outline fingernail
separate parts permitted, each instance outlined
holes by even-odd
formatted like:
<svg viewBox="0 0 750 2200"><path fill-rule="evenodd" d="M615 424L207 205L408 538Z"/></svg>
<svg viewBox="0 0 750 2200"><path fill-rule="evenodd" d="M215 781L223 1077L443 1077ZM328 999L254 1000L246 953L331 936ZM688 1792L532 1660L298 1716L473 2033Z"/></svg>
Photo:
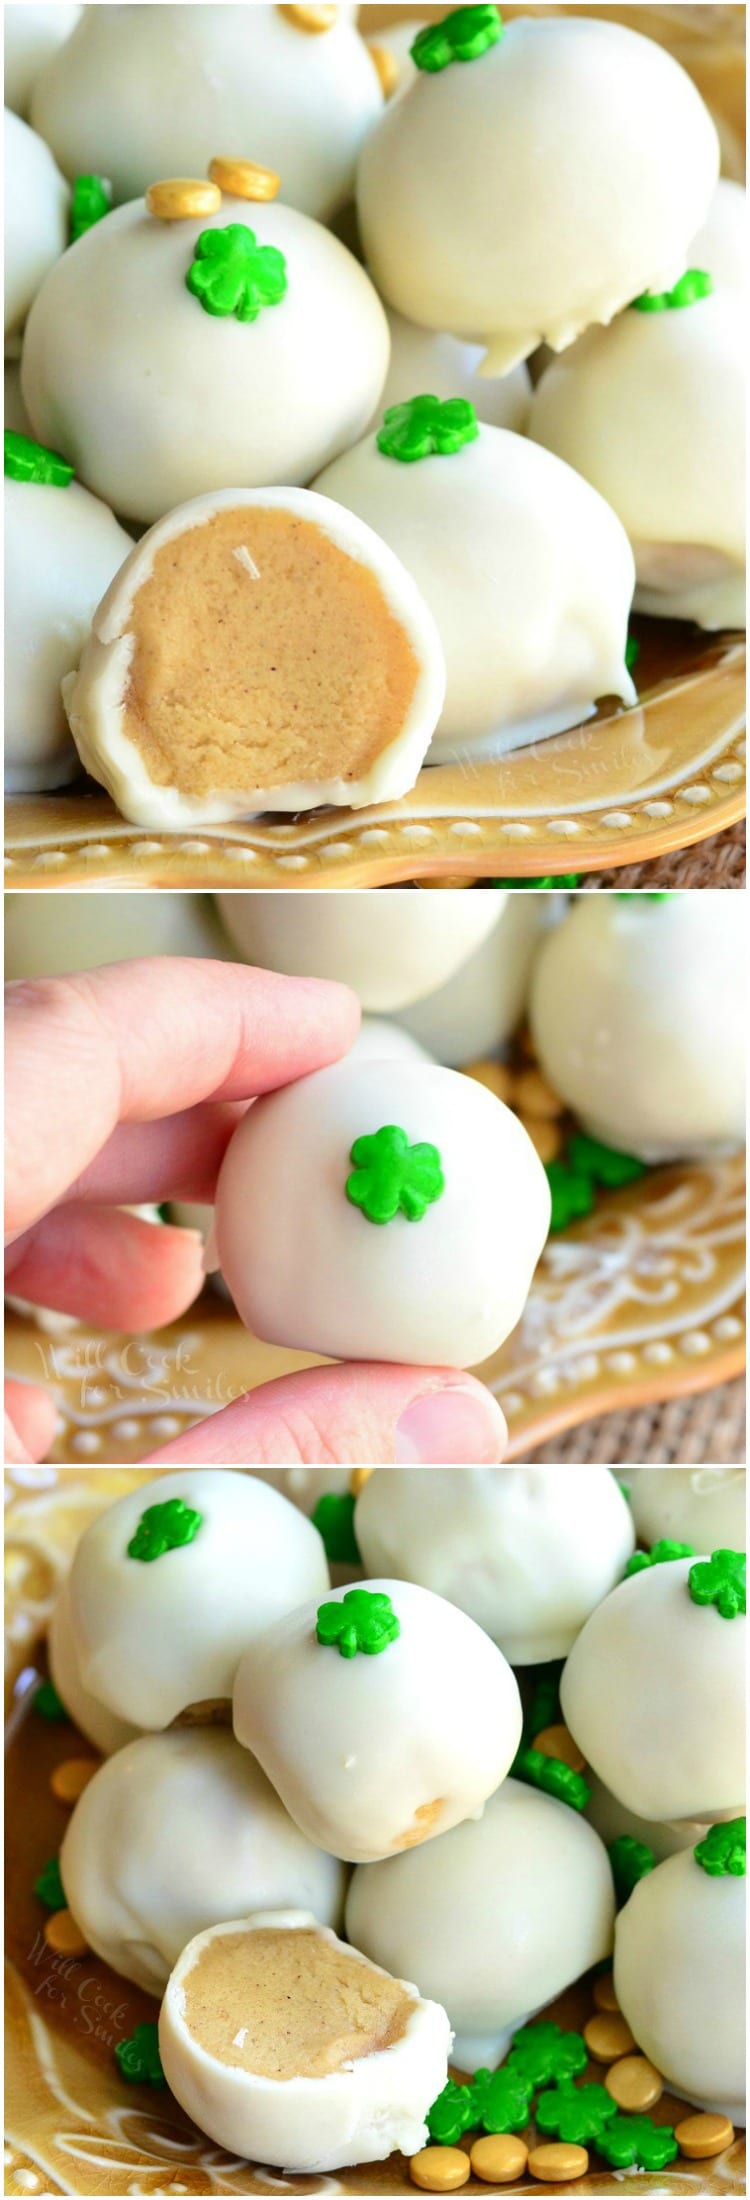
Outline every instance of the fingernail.
<svg viewBox="0 0 750 2200"><path fill-rule="evenodd" d="M428 1465L449 1464L497 1464L502 1462L507 1434L503 1414L490 1392L478 1385L464 1387L458 1386L434 1390L411 1401L400 1418L395 1431L394 1459L396 1464Z"/></svg>

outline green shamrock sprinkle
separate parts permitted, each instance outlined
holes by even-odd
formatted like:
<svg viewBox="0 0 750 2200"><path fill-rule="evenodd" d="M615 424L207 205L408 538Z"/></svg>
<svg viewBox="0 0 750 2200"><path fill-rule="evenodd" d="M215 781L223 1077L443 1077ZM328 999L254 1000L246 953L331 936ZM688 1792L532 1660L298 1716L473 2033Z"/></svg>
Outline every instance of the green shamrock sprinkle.
<svg viewBox="0 0 750 2200"><path fill-rule="evenodd" d="M654 1868L656 1861L655 1854L651 1848L628 1835L622 1835L607 1847L619 1907L624 1906L637 1883Z"/></svg>
<svg viewBox="0 0 750 2200"><path fill-rule="evenodd" d="M258 245L254 232L246 224L232 223L223 228L203 231L197 239L194 259L186 278L187 287L208 314L221 317L233 316L242 322L253 322L264 307L279 304L288 289L284 255L275 247Z"/></svg>
<svg viewBox="0 0 750 2200"><path fill-rule="evenodd" d="M696 1861L709 1876L744 1876L746 1871L746 1817L740 1817L735 1820L712 1826L708 1833L693 1851Z"/></svg>
<svg viewBox="0 0 750 2200"><path fill-rule="evenodd" d="M524 2071L512 2070L508 2064L492 2072L484 2067L475 2073L471 2089L475 2110L475 2119L487 2133L494 2135L522 2131L529 2120L533 2085Z"/></svg>
<svg viewBox="0 0 750 2200"><path fill-rule="evenodd" d="M326 1602L318 1608L316 1632L318 1642L324 1646L338 1646L341 1657L352 1658L359 1651L369 1655L378 1654L400 1635L400 1624L387 1594L356 1588L346 1592L342 1602Z"/></svg>
<svg viewBox="0 0 750 2200"><path fill-rule="evenodd" d="M6 476L20 482L56 486L65 489L73 478L75 468L58 453L45 447L28 436L12 430L5 430L4 435L4 472Z"/></svg>
<svg viewBox="0 0 750 2200"><path fill-rule="evenodd" d="M93 174L79 176L74 180L69 219L69 241L71 245L109 213L112 205L112 186L108 179Z"/></svg>
<svg viewBox="0 0 750 2200"><path fill-rule="evenodd" d="M549 1726L559 1723L560 1717L559 1684L562 1671L562 1661L556 1661L539 1668L532 1695L531 1704L526 1717L524 1729L524 1738L527 1743L533 1742L535 1736Z"/></svg>
<svg viewBox="0 0 750 2200"><path fill-rule="evenodd" d="M479 428L475 407L467 400L459 398L440 401L435 395L424 394L387 408L382 425L376 436L377 446L383 454L404 463L410 463L435 455L453 455L478 437Z"/></svg>
<svg viewBox="0 0 750 2200"><path fill-rule="evenodd" d="M564 2143L578 2145L599 2144L600 2136L617 2113L616 2104L602 2085L594 2083L578 2090L568 2079L560 2085L540 2095L535 2107L535 2117L539 2130L546 2135L554 2135Z"/></svg>
<svg viewBox="0 0 750 2200"><path fill-rule="evenodd" d="M55 1912L67 1908L67 1900L60 1875L59 1858L55 1856L46 1862L34 1883L34 1892L46 1907Z"/></svg>
<svg viewBox="0 0 750 2200"><path fill-rule="evenodd" d="M351 1148L350 1156L355 1171L346 1179L345 1195L372 1223L380 1225L390 1223L400 1212L411 1222L423 1219L429 1205L439 1199L445 1187L440 1154L435 1146L425 1143L410 1145L406 1132L397 1126L383 1126L376 1133L359 1137Z"/></svg>
<svg viewBox="0 0 750 2200"><path fill-rule="evenodd" d="M573 889L579 887L582 874L563 874L524 878L494 878L489 881L489 885L495 888L519 890L542 890Z"/></svg>
<svg viewBox="0 0 750 2200"><path fill-rule="evenodd" d="M679 2150L674 2131L669 2125L655 2125L648 2116L617 2114L595 2140L598 2150L612 2169L637 2168L647 2171L660 2171L676 2158Z"/></svg>
<svg viewBox="0 0 750 2200"><path fill-rule="evenodd" d="M476 2126L478 2120L475 2107L473 2085L458 2084L449 2079L428 2113L427 2123L430 2136L435 2143L454 2147L466 2131Z"/></svg>
<svg viewBox="0 0 750 2200"><path fill-rule="evenodd" d="M723 1619L730 1620L746 1613L746 1558L744 1553L725 1549L713 1551L710 1559L698 1563L692 1567L688 1576L689 1593L694 1603L703 1606L714 1606Z"/></svg>
<svg viewBox="0 0 750 2200"><path fill-rule="evenodd" d="M578 1811L583 1811L590 1799L590 1790L582 1775L561 1761L550 1757L532 1747L522 1745L511 1767L511 1776L537 1788Z"/></svg>
<svg viewBox="0 0 750 2200"><path fill-rule="evenodd" d="M628 635L625 651L625 663L627 671L632 672L639 659L641 651L641 644L639 638L633 635Z"/></svg>
<svg viewBox="0 0 750 2200"><path fill-rule="evenodd" d="M41 1683L33 1698L33 1709L50 1722L68 1720L68 1714L52 1682L48 1679Z"/></svg>
<svg viewBox="0 0 750 2200"><path fill-rule="evenodd" d="M146 2082L157 2088L163 2088L166 2084L158 2048L158 2027L156 2022L148 2021L137 2024L132 2035L118 2043L115 2048L115 2057L122 2075L127 2081L133 2083Z"/></svg>
<svg viewBox="0 0 750 2200"><path fill-rule="evenodd" d="M594 1208L594 1187L591 1177L576 1172L562 1159L558 1158L545 1165L551 1196L550 1234L560 1231L574 1221L588 1215Z"/></svg>
<svg viewBox="0 0 750 2200"><path fill-rule="evenodd" d="M568 1150L568 1162L576 1174L588 1176L608 1189L617 1189L642 1177L645 1173L645 1165L640 1161L577 1131L571 1138Z"/></svg>
<svg viewBox="0 0 750 2200"><path fill-rule="evenodd" d="M714 286L711 274L703 270L691 269L686 271L671 290L659 293L647 291L632 301L632 307L640 312L651 313L688 307L713 292Z"/></svg>
<svg viewBox="0 0 750 2200"><path fill-rule="evenodd" d="M360 1564L361 1560L354 1529L354 1514L355 1500L352 1494L331 1492L323 1495L318 1502L312 1515L312 1521L322 1538L328 1562Z"/></svg>
<svg viewBox="0 0 750 2200"><path fill-rule="evenodd" d="M659 1539L648 1553L638 1551L631 1556L625 1567L624 1579L654 1566L695 1556L693 1546L685 1545L669 1539Z"/></svg>
<svg viewBox="0 0 750 2200"><path fill-rule="evenodd" d="M127 1547L129 1557L144 1562L152 1562L172 1550L188 1544L195 1538L202 1524L203 1515L190 1509L181 1498L173 1498L163 1503L152 1505L142 1515L134 1535Z"/></svg>
<svg viewBox="0 0 750 2200"><path fill-rule="evenodd" d="M501 39L503 27L498 7L490 4L459 6L436 25L428 25L418 33L409 50L417 68L428 73L438 73L453 62L467 62L477 59Z"/></svg>
<svg viewBox="0 0 750 2200"><path fill-rule="evenodd" d="M505 2067L523 2079L533 2091L552 2082L566 2082L583 2073L587 2066L588 2052L582 2036L574 2031L565 2032L554 2022L542 2021L522 2027L513 2037L513 2045Z"/></svg>

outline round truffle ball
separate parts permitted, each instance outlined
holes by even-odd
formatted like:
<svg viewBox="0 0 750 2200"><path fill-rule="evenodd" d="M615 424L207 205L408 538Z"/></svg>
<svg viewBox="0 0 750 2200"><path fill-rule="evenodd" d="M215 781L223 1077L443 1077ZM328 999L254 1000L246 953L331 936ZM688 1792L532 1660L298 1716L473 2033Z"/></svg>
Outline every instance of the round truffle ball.
<svg viewBox="0 0 750 2200"><path fill-rule="evenodd" d="M583 1467L566 1477L557 1468L499 1468L374 1470L357 1498L355 1528L366 1571L418 1582L460 1607L491 1636L514 1667L565 1658L590 1613L618 1582L634 1546L633 1524L625 1499L607 1468Z"/></svg>
<svg viewBox="0 0 750 2200"><path fill-rule="evenodd" d="M18 350L27 313L49 270L67 248L70 191L43 139L13 112L5 112L4 147L4 280L6 349Z"/></svg>
<svg viewBox="0 0 750 2200"><path fill-rule="evenodd" d="M406 1029L402 1029L398 1023L384 1018L364 1017L349 1052L358 1060L403 1060L428 1062L435 1057Z"/></svg>
<svg viewBox="0 0 750 2200"><path fill-rule="evenodd" d="M226 1730L204 1727L145 1736L122 1750L95 1774L77 1803L64 1838L60 1862L66 1899L90 1947L117 1972L151 1993L160 1994L183 1948L194 1934L221 1920L279 1904L308 1907L323 1924L337 1924L342 1910L345 1874L337 1862L311 1845L291 1820L257 1764Z"/></svg>
<svg viewBox="0 0 750 2200"><path fill-rule="evenodd" d="M616 1920L614 1978L619 2005L640 2049L662 2074L669 2088L698 2108L728 2115L735 2123L745 2123L745 1878L703 1871L693 1852L686 1850L662 1863L638 1883Z"/></svg>
<svg viewBox="0 0 750 2200"><path fill-rule="evenodd" d="M118 1716L86 1689L82 1681L73 1630L69 1576L65 1576L55 1601L48 1628L48 1650L50 1674L54 1686L70 1717L81 1732L105 1757L109 1757L138 1737L139 1728Z"/></svg>
<svg viewBox="0 0 750 2200"><path fill-rule="evenodd" d="M35 4L35 0L11 0L4 10L4 97L6 107L21 115L27 114L35 80L44 64L71 33L83 13L81 6L63 4L63 0L54 0L54 4Z"/></svg>
<svg viewBox="0 0 750 2200"><path fill-rule="evenodd" d="M693 1848L707 1829L698 1821L666 1822L643 1818L620 1802L587 1765L585 1779L590 1792L585 1815L608 1847L622 1836L626 1836L651 1849L659 1861L685 1848Z"/></svg>
<svg viewBox="0 0 750 2200"><path fill-rule="evenodd" d="M742 446L745 405L744 300L736 290L718 289L688 305L656 311L628 310L607 329L591 331L571 352L548 367L534 395L529 420L529 436L572 466L606 499L626 530L634 551L637 581L635 607L653 616L691 620L708 630L745 626L745 525L743 472L737 461Z"/></svg>
<svg viewBox="0 0 750 2200"><path fill-rule="evenodd" d="M550 1198L546 1174L519 1120L479 1083L442 1068L403 1061L376 1062L354 1059L308 1076L255 1103L238 1126L225 1155L216 1190L216 1255L245 1325L267 1341L339 1358L470 1366L496 1350L520 1318L549 1224Z"/></svg>
<svg viewBox="0 0 750 2200"><path fill-rule="evenodd" d="M124 516L150 523L196 495L226 488L301 485L361 434L379 397L388 362L389 338L384 310L364 269L330 232L283 202L257 203L224 195L215 214L164 222L149 214L142 198L123 206L90 229L52 271L29 317L22 368L22 394L37 435L73 459L80 477ZM210 289L199 295L187 288L187 278L196 267L212 282L211 268L218 269L220 304ZM228 309L221 274L229 281L235 268L242 317ZM198 240L212 237L213 262Z"/></svg>
<svg viewBox="0 0 750 2200"><path fill-rule="evenodd" d="M122 1717L148 1730L165 1727L187 1707L229 1697L240 1656L250 1641L289 1609L327 1591L328 1571L319 1534L299 1511L266 1485L239 1473L215 1469L174 1470L136 1488L99 1516L85 1532L75 1551L70 1581L74 1643L84 1686Z"/></svg>
<svg viewBox="0 0 750 2200"><path fill-rule="evenodd" d="M697 1552L723 1548L743 1549L746 1535L745 1469L707 1467L703 1468L636 1469L627 1474L628 1496L639 1542L648 1548L664 1538L692 1545Z"/></svg>
<svg viewBox="0 0 750 2200"><path fill-rule="evenodd" d="M95 902L89 893L64 893L53 898L24 893L5 896L5 971L8 980L43 977L89 969L143 955L225 956L226 947L215 921L208 896L171 892L130 895L97 892Z"/></svg>
<svg viewBox="0 0 750 2200"><path fill-rule="evenodd" d="M477 892L439 894L398 889L366 894L317 893L311 896L271 893L218 894L219 912L235 948L246 962L288 975L332 979L353 987L364 1010L378 1016L405 1008L446 983L494 928L507 897Z"/></svg>
<svg viewBox="0 0 750 2200"><path fill-rule="evenodd" d="M446 61L421 68L406 97L394 99L367 140L358 169L358 205L365 255L379 289L390 304L420 324L489 343L487 370L499 374L547 340L559 350L591 322L607 321L647 286L660 289L675 281L684 267L687 244L704 218L718 174L719 150L715 127L689 77L663 48L612 21L575 19L566 13L554 19L526 17L514 21L475 58L462 57L442 25L432 27L432 45L454 46Z"/></svg>
<svg viewBox="0 0 750 2200"><path fill-rule="evenodd" d="M97 603L134 545L106 505L73 480L64 487L9 478L5 482L5 565L6 645L5 668L5 785L13 793L54 789L80 774L80 763L68 729L60 691L62 679L73 670L86 639Z"/></svg>
<svg viewBox="0 0 750 2200"><path fill-rule="evenodd" d="M211 5L86 8L76 36L42 69L32 92L34 123L52 147L62 169L71 176L85 169L111 177L117 203L140 195L156 176L203 176L216 153L237 152L282 174L282 189L289 204L325 221L352 192L358 149L382 109L382 93L372 60L343 7L328 26L309 34L297 19L304 11L265 5Z"/></svg>
<svg viewBox="0 0 750 2200"><path fill-rule="evenodd" d="M424 328L390 308L387 313L391 342L390 363L381 398L369 426L376 432L386 408L410 400L415 392L428 391L443 400L461 398L472 403L480 420L522 434L527 422L532 389L527 368L522 362L501 377L486 378L479 375L483 347L465 343L453 336Z"/></svg>
<svg viewBox="0 0 750 2200"><path fill-rule="evenodd" d="M427 1843L478 1812L506 1775L521 1741L522 1715L518 1686L509 1665L484 1632L446 1600L403 1580L368 1578L353 1590L337 1589L319 1611L311 1604L289 1615L250 1646L239 1666L234 1686L233 1718L236 1737L259 1760L289 1812L308 1837L346 1861L367 1863Z"/></svg>
<svg viewBox="0 0 750 2200"><path fill-rule="evenodd" d="M615 1901L607 1854L595 1831L571 1808L513 1779L506 1779L476 1820L468 1821L441 1840L355 1871L346 1904L347 1932L355 1945L389 1968L404 1969L417 1979L421 1991L441 2001L457 2034L452 2059L467 2071L500 2060L512 2034L527 2018L609 1953L612 1943Z"/></svg>
<svg viewBox="0 0 750 2200"><path fill-rule="evenodd" d="M545 918L545 897L532 893L508 893L495 926L454 975L423 999L398 1012L399 1021L412 1036L444 1065L458 1067L492 1054L510 1038L518 1025L525 1005L533 959Z"/></svg>
<svg viewBox="0 0 750 2200"><path fill-rule="evenodd" d="M543 941L535 963L530 992L530 1021L535 1048L544 1074L590 1135L650 1163L705 1156L743 1143L745 1122L744 1059L745 927L741 896L710 891L700 895L581 895L561 925Z"/></svg>
<svg viewBox="0 0 750 2200"><path fill-rule="evenodd" d="M564 1718L586 1760L614 1795L642 1818L669 1821L688 1819L705 1823L737 1814L744 1799L744 1617L723 1618L717 1604L696 1602L689 1582L694 1569L705 1568L697 1587L702 1595L708 1562L687 1558L652 1564L620 1583L590 1616L574 1644L563 1671L560 1696Z"/></svg>
<svg viewBox="0 0 750 2200"><path fill-rule="evenodd" d="M538 464L538 451L525 437L482 423L462 446L447 453L435 445L424 455L405 463L372 434L327 466L314 485L369 523L395 551L416 582L435 619L446 659L447 683L443 711L429 751L429 762L453 761L457 756L496 755L578 724L604 695L634 700L635 692L623 658L635 576L632 555L623 529L608 506L569 466ZM387 422L378 433L390 443L401 431Z"/></svg>

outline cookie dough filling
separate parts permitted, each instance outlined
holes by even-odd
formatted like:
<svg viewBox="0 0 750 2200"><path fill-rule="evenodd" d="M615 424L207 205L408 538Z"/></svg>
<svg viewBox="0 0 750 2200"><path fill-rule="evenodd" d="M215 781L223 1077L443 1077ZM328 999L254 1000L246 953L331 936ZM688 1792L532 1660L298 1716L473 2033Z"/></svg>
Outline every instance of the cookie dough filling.
<svg viewBox="0 0 750 2200"><path fill-rule="evenodd" d="M439 643L412 581L367 528L317 498L300 491L238 492L197 500L154 530L137 549L100 609L67 703L73 733L89 770L109 786L125 815L144 825L227 818L261 808L295 808L321 800L360 803L379 794L400 794L413 784L440 706L443 676Z"/></svg>
<svg viewBox="0 0 750 2200"><path fill-rule="evenodd" d="M402 1985L311 1928L291 1932L270 1927L249 1933L241 1929L208 1939L184 1986L185 2025L211 2056L231 2067L283 2082L297 2077L316 2079L351 2067L351 2063L392 2046L404 2033L413 2004Z"/></svg>

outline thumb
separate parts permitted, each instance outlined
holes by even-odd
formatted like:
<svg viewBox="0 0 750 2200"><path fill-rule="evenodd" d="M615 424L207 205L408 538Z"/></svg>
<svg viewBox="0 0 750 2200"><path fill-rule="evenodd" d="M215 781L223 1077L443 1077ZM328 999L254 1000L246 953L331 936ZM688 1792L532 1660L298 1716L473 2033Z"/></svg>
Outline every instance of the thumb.
<svg viewBox="0 0 750 2200"><path fill-rule="evenodd" d="M264 1385L191 1429L149 1458L153 1464L404 1464L500 1464L505 1456L507 1430L502 1412L489 1391L470 1374L455 1370L417 1369L389 1364L348 1363L314 1368Z"/></svg>

